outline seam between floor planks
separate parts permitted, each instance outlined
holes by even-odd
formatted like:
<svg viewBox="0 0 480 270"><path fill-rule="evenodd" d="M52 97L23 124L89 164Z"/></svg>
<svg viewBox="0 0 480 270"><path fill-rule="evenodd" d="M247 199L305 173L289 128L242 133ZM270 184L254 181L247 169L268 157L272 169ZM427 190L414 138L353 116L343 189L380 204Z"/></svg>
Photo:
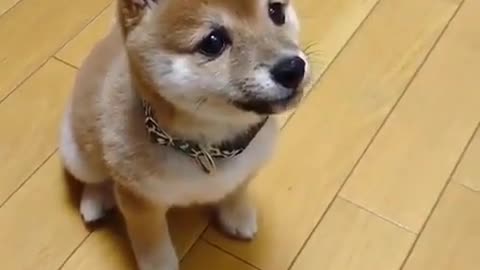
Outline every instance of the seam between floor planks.
<svg viewBox="0 0 480 270"><path fill-rule="evenodd" d="M54 156L58 149L58 147L55 147L51 153L42 161L40 162L38 166L34 168L30 174L20 183L18 187L11 192L4 200L0 202L0 209L4 207L3 206L7 204L10 199L15 196L16 193L23 188L26 183L44 166L46 162ZM75 72L79 70L76 68L59 61L53 57L48 57L46 61L26 79L17 87L16 86L15 90L8 94L4 100L0 100L0 106L2 106L2 102L4 101L12 94L29 79L35 74L50 61L56 61L62 65L64 65L66 68L75 70Z"/></svg>
<svg viewBox="0 0 480 270"><path fill-rule="evenodd" d="M326 65L324 69L316 80L310 86L311 90L305 95L304 99L308 98L308 97L317 85L321 83L321 80L323 77L329 70L332 65L336 60L342 53L348 45L352 39L356 36L357 32L361 29L365 21L369 18L372 13L377 7L382 0L377 0L371 9L350 36L328 64ZM288 123L292 118L296 111L296 110L289 115L285 121L283 126L287 125Z"/></svg>
<svg viewBox="0 0 480 270"><path fill-rule="evenodd" d="M416 235L418 234L401 224L384 216L380 215L377 213L347 198L337 195L333 201L339 199L351 204L368 213L386 222L387 223L392 225L408 233L409 233ZM330 210L329 208L327 212ZM320 225L321 221L319 224Z"/></svg>
<svg viewBox="0 0 480 270"><path fill-rule="evenodd" d="M1 13L0 16L1 17L7 14L8 13L23 1L24 0L20 0L18 1L13 5L8 8Z"/></svg>
<svg viewBox="0 0 480 270"><path fill-rule="evenodd" d="M200 237L199 237L196 242L200 241L204 241L204 242L218 250L227 255L230 256L236 260L237 260L253 268L258 270L262 270L262 269L251 263L232 253L218 245L212 242L207 239ZM186 252L184 257L186 257L188 256L188 252Z"/></svg>
<svg viewBox="0 0 480 270"><path fill-rule="evenodd" d="M64 43L55 50L54 50L50 56L45 58L44 62L43 62L35 69L31 72L26 74L25 78L24 78L14 87L7 91L9 91L4 97L0 99L0 105L12 95L15 91L35 74L39 70L46 65L46 63L51 59L59 60L53 57L62 49L81 32L87 27L106 9L111 5L111 1L110 3L100 10L96 15L91 17L89 21L76 33L70 37L66 39ZM21 0L0 16L1 17L13 9L24 0Z"/></svg>
<svg viewBox="0 0 480 270"><path fill-rule="evenodd" d="M463 159L474 139L476 134L480 131L480 121L475 130L467 142L463 149L459 158L456 163L439 195L436 200L433 206L421 228L416 236L415 240L410 249L405 257L403 262L400 268L400 270L404 269L409 259L413 253L420 237L423 233L429 222L439 203L443 197L448 186L452 184L452 179L456 172ZM458 185L469 190L471 189L461 184ZM476 192L472 190L473 192L478 193ZM457 12L458 14L458 9Z"/></svg>
<svg viewBox="0 0 480 270"><path fill-rule="evenodd" d="M26 179L22 182L20 184L10 195L6 197L6 199L2 202L0 204L0 209L5 205L6 205L11 198L14 197L17 192L22 189L27 182L46 164L54 155L57 151L58 148L55 148L55 150L47 156L47 158L40 163L32 172L32 173L28 175Z"/></svg>
<svg viewBox="0 0 480 270"><path fill-rule="evenodd" d="M73 68L78 71L79 69L79 67L78 67L67 61L66 61L59 57L55 54L50 57L64 64Z"/></svg>

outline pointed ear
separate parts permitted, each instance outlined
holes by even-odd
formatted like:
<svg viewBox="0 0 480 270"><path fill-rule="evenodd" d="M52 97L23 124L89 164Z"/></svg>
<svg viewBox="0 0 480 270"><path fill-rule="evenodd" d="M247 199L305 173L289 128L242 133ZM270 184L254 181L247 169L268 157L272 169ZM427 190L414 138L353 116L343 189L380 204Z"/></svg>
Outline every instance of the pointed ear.
<svg viewBox="0 0 480 270"><path fill-rule="evenodd" d="M117 0L118 4L118 15L119 21L122 27L122 29L125 35L138 25L146 13L156 5L159 0Z"/></svg>

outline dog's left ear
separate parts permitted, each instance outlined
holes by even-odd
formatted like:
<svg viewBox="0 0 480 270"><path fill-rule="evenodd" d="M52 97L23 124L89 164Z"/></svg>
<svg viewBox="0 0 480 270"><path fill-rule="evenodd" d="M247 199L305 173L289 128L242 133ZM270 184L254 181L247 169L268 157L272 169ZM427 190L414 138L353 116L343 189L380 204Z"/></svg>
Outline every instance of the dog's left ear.
<svg viewBox="0 0 480 270"><path fill-rule="evenodd" d="M151 9L155 7L159 1L165 1L163 0L118 0L118 15L124 34L126 35L139 24L144 17Z"/></svg>

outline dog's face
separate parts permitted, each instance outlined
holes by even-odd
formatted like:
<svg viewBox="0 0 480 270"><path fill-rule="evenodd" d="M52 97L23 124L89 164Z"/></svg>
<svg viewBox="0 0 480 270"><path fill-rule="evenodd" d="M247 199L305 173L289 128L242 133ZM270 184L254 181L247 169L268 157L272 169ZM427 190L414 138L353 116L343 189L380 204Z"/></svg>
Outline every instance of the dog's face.
<svg viewBox="0 0 480 270"><path fill-rule="evenodd" d="M226 117L234 115L249 114L262 115L282 112L296 105L302 96L303 90L309 76L309 66L304 53L300 50L298 42L298 22L291 0L120 0L120 15L126 35L126 45L130 56L155 85L162 97L176 106L192 112L208 114L213 117Z"/></svg>

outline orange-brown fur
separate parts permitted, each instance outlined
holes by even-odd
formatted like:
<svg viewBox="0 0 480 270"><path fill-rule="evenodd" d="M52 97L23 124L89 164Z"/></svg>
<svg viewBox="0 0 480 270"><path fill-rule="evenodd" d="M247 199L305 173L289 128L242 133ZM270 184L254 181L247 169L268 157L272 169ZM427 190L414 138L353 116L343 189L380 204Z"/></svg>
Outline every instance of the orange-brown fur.
<svg viewBox="0 0 480 270"><path fill-rule="evenodd" d="M188 206L195 203L217 203L220 221L229 233L242 238L252 238L256 231L255 211L246 194L248 179L269 160L279 131L275 118L271 117L259 131L242 154L234 159L217 161L217 170L211 175L205 174L191 158L173 149L151 143L145 131L141 99L146 100L154 109L156 119L170 135L188 139L206 145L232 140L260 121L263 115L233 106L232 100L263 99L272 103L270 115L295 107L299 98L294 98L281 105L272 102L287 95L286 90L271 82L268 73L269 68L284 56L303 53L298 47L296 19L288 0L277 0L288 6L288 21L284 27L274 26L268 16L268 0L159 0L155 2L148 0L118 0L118 21L107 36L97 44L80 69L62 129L61 151L66 168L89 188L95 190L96 185L110 183L115 186L116 201L125 219L134 251L141 270L178 270L178 262L169 237L164 213L172 206ZM232 43L220 57L208 61L197 51L197 46L215 25L222 25L231 36ZM101 217L102 210L110 204L97 197L91 199L85 192L80 211L87 221ZM308 71L298 90L299 96L308 79Z"/></svg>

